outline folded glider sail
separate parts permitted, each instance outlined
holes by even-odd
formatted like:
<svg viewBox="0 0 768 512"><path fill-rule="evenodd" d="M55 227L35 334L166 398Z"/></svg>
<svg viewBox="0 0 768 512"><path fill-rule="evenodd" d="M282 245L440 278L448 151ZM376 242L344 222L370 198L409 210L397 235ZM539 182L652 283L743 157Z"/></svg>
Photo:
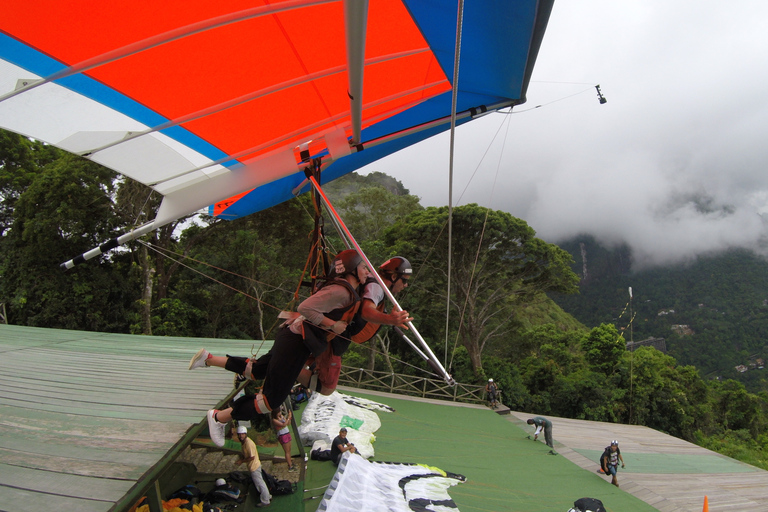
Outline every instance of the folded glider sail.
<svg viewBox="0 0 768 512"><path fill-rule="evenodd" d="M329 181L449 128L456 34L457 2L430 0L289 0L279 1L139 0L129 3L82 0L75 2L43 1L31 11L28 2L6 0L0 8L0 126L81 155L149 186L165 197L152 229L204 208L222 218L235 219L288 200L305 178L301 162L318 157L324 158L323 181ZM457 105L458 125L483 112L522 103L554 0L482 0L464 3Z"/></svg>

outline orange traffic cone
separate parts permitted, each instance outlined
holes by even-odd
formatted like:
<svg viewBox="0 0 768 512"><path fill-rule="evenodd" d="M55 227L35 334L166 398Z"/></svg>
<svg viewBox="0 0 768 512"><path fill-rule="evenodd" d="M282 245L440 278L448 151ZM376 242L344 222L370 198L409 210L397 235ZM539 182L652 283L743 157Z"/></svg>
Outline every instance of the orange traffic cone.
<svg viewBox="0 0 768 512"><path fill-rule="evenodd" d="M704 499L703 510L702 512L709 512L708 503L708 497L705 495Z"/></svg>

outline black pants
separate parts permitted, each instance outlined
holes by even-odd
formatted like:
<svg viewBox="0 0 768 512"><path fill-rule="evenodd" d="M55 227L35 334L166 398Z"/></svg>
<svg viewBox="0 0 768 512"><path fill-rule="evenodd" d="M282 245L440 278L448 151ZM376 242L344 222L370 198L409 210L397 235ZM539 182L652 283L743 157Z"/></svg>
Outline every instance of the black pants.
<svg viewBox="0 0 768 512"><path fill-rule="evenodd" d="M311 353L306 346L302 337L290 331L289 327L284 327L279 330L272 348L269 352L255 361L252 366L252 374L255 379L265 378L262 392L269 408L273 409L279 407L286 399ZM239 420L248 420L255 419L258 414L253 403L254 395L246 395L236 400L233 405L232 418ZM229 357L225 366L228 370L242 374L245 370L247 359L239 357Z"/></svg>

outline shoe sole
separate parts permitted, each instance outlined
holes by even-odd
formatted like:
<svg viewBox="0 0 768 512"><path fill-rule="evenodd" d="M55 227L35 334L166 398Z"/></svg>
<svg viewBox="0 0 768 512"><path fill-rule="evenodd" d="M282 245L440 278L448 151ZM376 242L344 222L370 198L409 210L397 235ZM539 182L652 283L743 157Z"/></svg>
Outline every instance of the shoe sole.
<svg viewBox="0 0 768 512"><path fill-rule="evenodd" d="M218 425L218 423L214 415L216 411L212 410L207 413L209 432L210 439L216 446L223 447L226 443L226 439L224 435L222 435L221 444L214 438L214 433Z"/></svg>
<svg viewBox="0 0 768 512"><path fill-rule="evenodd" d="M203 357L206 351L204 348L200 349L190 361L189 368L187 369L192 370L196 368L195 364ZM205 365L201 366L205 368Z"/></svg>

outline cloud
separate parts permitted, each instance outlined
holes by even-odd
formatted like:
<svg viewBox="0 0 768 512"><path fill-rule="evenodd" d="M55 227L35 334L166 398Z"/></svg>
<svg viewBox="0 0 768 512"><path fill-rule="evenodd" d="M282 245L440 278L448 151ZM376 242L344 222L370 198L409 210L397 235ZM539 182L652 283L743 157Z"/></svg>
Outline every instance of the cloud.
<svg viewBox="0 0 768 512"><path fill-rule="evenodd" d="M738 2L638 0L615 2L588 0L577 2L556 2L528 92L528 102L511 115L492 114L457 130L454 193L454 204L474 202L506 211L526 220L545 240L556 242L586 232L609 244L626 243L632 247L637 265L667 264L736 246L764 253L766 236L763 214L768 214L768 143L768 104L764 90L768 77L768 39L763 25L768 16L768 2L742 0ZM444 134L368 167L396 177L428 206L448 203L448 135ZM608 102L600 106L593 85L599 83Z"/></svg>

